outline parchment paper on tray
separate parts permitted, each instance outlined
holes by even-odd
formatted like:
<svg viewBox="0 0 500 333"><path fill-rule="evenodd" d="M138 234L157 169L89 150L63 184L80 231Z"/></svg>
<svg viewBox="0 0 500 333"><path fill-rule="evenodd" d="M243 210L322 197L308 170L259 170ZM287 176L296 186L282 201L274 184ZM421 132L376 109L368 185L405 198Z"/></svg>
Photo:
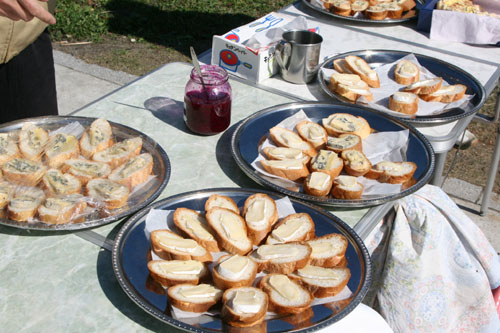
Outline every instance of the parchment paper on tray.
<svg viewBox="0 0 500 333"><path fill-rule="evenodd" d="M363 140L363 152L373 165L384 160L395 162L406 161L406 151L409 134L409 130L403 130L401 131L372 133L367 138ZM256 170L266 176L268 180L279 186L285 187L289 189L297 188L298 190L302 190L302 184L271 174L264 170L260 163L265 157L261 152L263 148L276 145L268 138L259 146L259 155L251 164ZM364 185L362 198L368 198L371 196L376 196L400 193L401 189L401 184L395 184L381 183L377 181L363 177L357 177L357 180ZM285 119L275 126L286 128L295 131L296 124L303 120L310 120L302 109L292 116Z"/></svg>
<svg viewBox="0 0 500 333"><path fill-rule="evenodd" d="M414 54L409 54L393 62L382 65L374 69L378 74L380 81L380 88L369 88L373 95L373 101L369 101L362 96L356 102L387 113L397 117L408 117L437 115L451 108L462 106L464 103L468 103L473 97L473 95L466 95L461 99L453 103L427 102L421 99L418 102L418 110L415 115L409 115L393 111L388 108L389 101L389 97L394 93L401 90L405 85L398 84L394 79L394 70L397 63L401 60L408 60L416 64L419 68L420 72L420 76L419 80L431 79L437 77L420 64ZM331 75L338 72L333 69L322 68L323 74L326 81L329 82ZM442 87L450 84L443 79Z"/></svg>
<svg viewBox="0 0 500 333"><path fill-rule="evenodd" d="M153 230L166 229L178 233L178 231L173 221L174 210L151 209L146 217L144 232L148 240L150 240L150 235ZM201 316L215 316L219 314L219 311L215 308L203 313L197 313L184 311L172 306L170 306L171 311L173 316L178 319L186 319ZM332 297L320 298L315 298L311 305L324 304L347 299L352 296L352 292L347 285L340 293ZM291 202L288 197L284 197L275 201L280 219L296 212ZM219 252L211 252L213 259L212 263L207 266L211 271L220 257L230 253L223 251ZM261 272L256 275L254 286L261 278L267 274ZM266 319L270 319L279 315L268 311L266 314ZM161 260L152 250L151 251L152 260ZM254 249L258 248L254 245Z"/></svg>

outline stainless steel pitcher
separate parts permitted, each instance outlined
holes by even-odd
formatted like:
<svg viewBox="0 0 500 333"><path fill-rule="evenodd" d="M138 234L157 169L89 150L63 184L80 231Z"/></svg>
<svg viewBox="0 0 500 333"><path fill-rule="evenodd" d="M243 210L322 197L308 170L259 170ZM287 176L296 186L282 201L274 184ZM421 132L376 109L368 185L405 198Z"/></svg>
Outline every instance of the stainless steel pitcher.
<svg viewBox="0 0 500 333"><path fill-rule="evenodd" d="M282 34L282 39L277 45L275 53L275 58L279 66L282 78L287 81L297 84L306 84L312 81L316 76L318 68L320 49L323 38L317 33L307 30L290 30Z"/></svg>

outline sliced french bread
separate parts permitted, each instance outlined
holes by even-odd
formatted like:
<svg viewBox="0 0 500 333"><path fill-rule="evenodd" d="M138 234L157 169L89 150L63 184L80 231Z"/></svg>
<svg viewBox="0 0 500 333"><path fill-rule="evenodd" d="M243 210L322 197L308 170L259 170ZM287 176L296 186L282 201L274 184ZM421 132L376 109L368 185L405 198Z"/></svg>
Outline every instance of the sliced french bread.
<svg viewBox="0 0 500 333"><path fill-rule="evenodd" d="M75 193L75 194L62 195L57 197L51 197L46 199L38 208L38 218L45 223L56 224L63 224L71 222L79 222L82 213L87 206L87 204L84 197L80 194Z"/></svg>
<svg viewBox="0 0 500 333"><path fill-rule="evenodd" d="M20 222L25 222L32 218L35 214L39 205L43 202L45 198L45 194L43 190L39 188L35 187L26 187L22 186L15 189L14 195L10 201L7 208L8 214L8 218Z"/></svg>
<svg viewBox="0 0 500 333"><path fill-rule="evenodd" d="M349 149L341 152L341 157L344 161L344 169L349 175L359 177L357 176L362 176L369 172L372 166L371 162L368 159L364 154L364 153L358 150L353 149Z"/></svg>
<svg viewBox="0 0 500 333"><path fill-rule="evenodd" d="M47 132L42 128L37 126L33 123L29 122L23 123L23 125L19 134L19 148L24 158L32 160L40 161L46 146L49 140L49 136Z"/></svg>
<svg viewBox="0 0 500 333"><path fill-rule="evenodd" d="M116 209L124 206L127 202L130 193L129 189L125 186L112 181L108 179L102 179L98 178L90 180L86 185L85 190L86 195L92 198L100 203L103 203L106 209Z"/></svg>
<svg viewBox="0 0 500 333"><path fill-rule="evenodd" d="M219 207L228 209L238 214L240 213L240 210L236 204L233 199L227 196L216 194L211 194L205 203L205 212L208 212L211 208L215 207Z"/></svg>
<svg viewBox="0 0 500 333"><path fill-rule="evenodd" d="M463 98L467 89L466 85L459 84L454 85L443 86L438 90L430 94L419 94L419 97L425 101L429 102L433 102L450 103L459 100Z"/></svg>
<svg viewBox="0 0 500 333"><path fill-rule="evenodd" d="M305 193L316 196L327 196L330 192L333 182L333 178L329 174L322 172L318 172L314 171L304 181L303 188Z"/></svg>
<svg viewBox="0 0 500 333"><path fill-rule="evenodd" d="M70 159L65 161L61 169L63 172L68 173L78 178L82 185L86 185L89 181L95 178L107 178L111 172L111 168L108 164L99 162L92 161L81 159Z"/></svg>
<svg viewBox="0 0 500 333"><path fill-rule="evenodd" d="M305 241L315 237L315 227L314 222L309 214L305 213L294 213L287 216L275 225L272 231L266 240L266 244L275 244Z"/></svg>
<svg viewBox="0 0 500 333"><path fill-rule="evenodd" d="M286 275L280 274L269 274L262 278L259 283L259 287L268 294L269 300L269 310L281 314L294 314L302 312L308 309L313 301L313 297L309 291L303 287L298 282L291 279Z"/></svg>
<svg viewBox="0 0 500 333"><path fill-rule="evenodd" d="M279 177L294 181L305 177L309 175L309 171L306 165L300 160L260 160L260 164L264 169L266 171Z"/></svg>
<svg viewBox="0 0 500 333"><path fill-rule="evenodd" d="M163 286L167 287L179 284L189 284L196 285L203 281L209 280L210 272L204 263L196 260L153 260L148 262L147 267L152 278Z"/></svg>
<svg viewBox="0 0 500 333"><path fill-rule="evenodd" d="M322 119L323 125L329 134L333 136L337 137L341 134L355 134L364 139L371 133L371 128L368 122L362 117L357 117L350 114L344 113L332 113L329 117Z"/></svg>
<svg viewBox="0 0 500 333"><path fill-rule="evenodd" d="M63 164L65 160L72 158L77 158L80 153L78 140L75 136L63 133L59 133L49 137L49 141L46 146L45 153L45 157L47 164L50 168L59 168Z"/></svg>
<svg viewBox="0 0 500 333"><path fill-rule="evenodd" d="M329 137L326 148L335 152L338 154L345 150L349 149L353 149L357 150L362 151L362 139L358 135L352 134L341 134L337 137Z"/></svg>
<svg viewBox="0 0 500 333"><path fill-rule="evenodd" d="M94 154L92 158L94 161L101 162L109 164L112 169L114 169L119 166L131 159L132 157L137 156L140 152L142 148L142 137L134 137L114 144L110 147L104 150L98 152Z"/></svg>
<svg viewBox="0 0 500 333"><path fill-rule="evenodd" d="M168 289L168 300L169 304L183 311L201 313L207 311L221 299L223 291L208 284L200 284L196 285L188 284L178 284L169 288Z"/></svg>
<svg viewBox="0 0 500 333"><path fill-rule="evenodd" d="M325 129L318 123L307 120L304 120L300 122L295 126L300 137L308 142L313 145L316 150L321 149L325 146L328 138L328 135Z"/></svg>
<svg viewBox="0 0 500 333"><path fill-rule="evenodd" d="M380 172L380 174L376 179L380 182L396 184L401 184L406 182L412 178L415 172L417 167L416 163L412 162L397 162L383 161L376 164L373 169L374 169Z"/></svg>
<svg viewBox="0 0 500 333"><path fill-rule="evenodd" d="M291 277L293 279L298 278L303 286L305 286L311 293L314 297L321 298L335 296L343 290L349 281L351 274L349 268L338 268L340 267L327 268L316 266L308 265L303 268L297 270Z"/></svg>
<svg viewBox="0 0 500 333"><path fill-rule="evenodd" d="M169 230L165 229L153 230L150 235L153 252L164 260L196 260L202 262L212 261L212 255L206 249L193 239L184 238Z"/></svg>
<svg viewBox="0 0 500 333"><path fill-rule="evenodd" d="M310 166L310 172L323 172L328 174L333 180L339 175L343 168L343 161L334 151L328 150L320 150L316 156L311 159Z"/></svg>
<svg viewBox="0 0 500 333"><path fill-rule="evenodd" d="M352 176L348 176L340 175L334 181L331 193L334 198L341 199L350 199L348 200L356 199L360 199L362 195L364 188L362 184L357 181L356 177Z"/></svg>
<svg viewBox="0 0 500 333"><path fill-rule="evenodd" d="M252 327L264 321L268 306L268 297L266 293L259 288L251 287L235 287L225 291L222 298L223 305L221 314L224 321L225 322L232 326L239 327Z"/></svg>
<svg viewBox="0 0 500 333"><path fill-rule="evenodd" d="M9 161L13 159L21 156L19 149L17 144L9 133L0 133L0 165L2 165Z"/></svg>
<svg viewBox="0 0 500 333"><path fill-rule="evenodd" d="M251 286L253 283L256 277L258 265L247 256L233 255L225 255L220 257L212 272L213 281L215 286L224 290L229 288L247 286Z"/></svg>
<svg viewBox="0 0 500 333"><path fill-rule="evenodd" d="M2 165L2 172L5 179L13 183L28 186L36 186L41 180L47 169L41 162L22 158L15 158Z"/></svg>
<svg viewBox="0 0 500 333"><path fill-rule="evenodd" d="M378 75L369 65L364 59L357 56L345 56L346 64L351 71L352 72L359 75L363 81L364 81L371 87L376 88L380 88L380 81ZM387 12L383 7L381 11L375 6L370 6L365 12L370 19L384 19L387 14ZM384 12L384 16L379 16Z"/></svg>
<svg viewBox="0 0 500 333"><path fill-rule="evenodd" d="M52 196L63 195L67 194L80 193L81 189L81 184L79 180L75 177L70 174L64 174L58 169L48 169L42 179L42 183L47 195L48 196Z"/></svg>
<svg viewBox="0 0 500 333"><path fill-rule="evenodd" d="M248 253L252 248L252 242L248 237L246 223L243 217L231 210L219 207L214 207L206 212L206 218L210 227L214 230L219 246L230 253L244 255Z"/></svg>
<svg viewBox="0 0 500 333"><path fill-rule="evenodd" d="M308 263L312 249L306 242L291 242L283 244L262 245L250 253L249 257L258 264L258 271L266 271L272 273L290 274L297 269L304 267Z"/></svg>
<svg viewBox="0 0 500 333"><path fill-rule="evenodd" d="M304 164L308 163L311 158L309 155L303 153L302 150L296 148L278 147L273 147L269 146L271 147L266 147L262 149L263 154L267 159L272 160L301 160Z"/></svg>
<svg viewBox="0 0 500 333"><path fill-rule="evenodd" d="M418 110L418 98L415 94L407 92L396 92L389 97L389 109L398 112L405 114L412 115L416 114Z"/></svg>
<svg viewBox="0 0 500 333"><path fill-rule="evenodd" d="M312 251L309 264L314 266L329 267L335 267L344 259L348 244L346 237L338 233L333 233L312 239L306 242L312 247Z"/></svg>
<svg viewBox="0 0 500 333"><path fill-rule="evenodd" d="M442 85L442 81L443 81L441 77L436 77L436 78L417 81L417 82L410 84L403 88L403 91L418 94L431 94L436 91L440 89Z"/></svg>
<svg viewBox="0 0 500 333"><path fill-rule="evenodd" d="M313 145L308 142L304 140L296 133L288 129L283 128L279 127L274 127L270 129L270 135L273 142L277 145L281 147L296 148L302 150L306 154L310 156L314 156L316 154L316 150Z"/></svg>
<svg viewBox="0 0 500 333"><path fill-rule="evenodd" d="M103 150L109 147L113 144L112 129L108 121L101 118L99 118L92 122L90 126L83 134L80 140L80 149L81 153L85 158L90 159L95 153Z"/></svg>
<svg viewBox="0 0 500 333"><path fill-rule="evenodd" d="M245 202L242 214L245 220L247 227L247 232L248 236L254 245L259 245L265 238L270 231L272 227L278 220L278 212L275 201L267 195L262 193L257 193L248 197Z"/></svg>
<svg viewBox="0 0 500 333"><path fill-rule="evenodd" d="M220 250L213 230L208 225L204 215L194 210L182 207L175 209L173 220L177 228L191 238L195 240L209 251L214 252L219 252Z"/></svg>
<svg viewBox="0 0 500 333"><path fill-rule="evenodd" d="M135 187L147 181L150 176L152 172L153 166L153 158L151 154L147 153L143 153L134 157L133 157L123 164L112 171L108 178L111 180L128 187L130 191Z"/></svg>
<svg viewBox="0 0 500 333"><path fill-rule="evenodd" d="M400 84L404 85L408 85L419 81L420 71L418 67L415 63L408 60L400 60L396 65L394 73L395 81ZM397 6L400 8L402 7Z"/></svg>

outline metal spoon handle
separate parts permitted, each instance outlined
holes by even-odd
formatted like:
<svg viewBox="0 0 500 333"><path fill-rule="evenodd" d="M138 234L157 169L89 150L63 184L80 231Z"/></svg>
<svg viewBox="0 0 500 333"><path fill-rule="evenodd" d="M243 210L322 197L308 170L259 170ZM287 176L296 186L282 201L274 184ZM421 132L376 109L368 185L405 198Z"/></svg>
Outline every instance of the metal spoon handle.
<svg viewBox="0 0 500 333"><path fill-rule="evenodd" d="M190 51L193 64L200 78L202 86L208 101L208 92L205 85L202 74L198 59L197 58L194 48L191 45L190 47Z"/></svg>

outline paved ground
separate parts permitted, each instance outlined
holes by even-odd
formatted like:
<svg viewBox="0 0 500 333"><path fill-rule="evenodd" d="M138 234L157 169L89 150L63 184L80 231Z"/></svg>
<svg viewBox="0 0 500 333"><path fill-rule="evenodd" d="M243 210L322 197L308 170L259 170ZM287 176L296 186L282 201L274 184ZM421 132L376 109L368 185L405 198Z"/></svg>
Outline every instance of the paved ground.
<svg viewBox="0 0 500 333"><path fill-rule="evenodd" d="M81 108L104 95L137 78L127 73L114 71L94 65L90 65L67 54L58 51L54 51L59 111L61 115L67 114ZM479 215L482 187L473 185L458 179L448 179L443 187L446 192L462 209L484 232L495 249L500 253L500 196L494 192L491 199L490 207L484 217Z"/></svg>

